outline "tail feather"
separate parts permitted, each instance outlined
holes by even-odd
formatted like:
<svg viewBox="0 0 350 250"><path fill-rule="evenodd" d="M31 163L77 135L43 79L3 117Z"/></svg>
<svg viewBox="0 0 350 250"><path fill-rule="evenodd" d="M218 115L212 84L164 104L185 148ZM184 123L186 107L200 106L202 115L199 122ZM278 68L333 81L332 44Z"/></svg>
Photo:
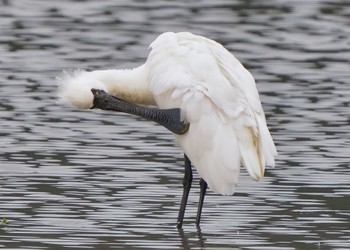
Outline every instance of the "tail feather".
<svg viewBox="0 0 350 250"><path fill-rule="evenodd" d="M274 143L268 128L265 121L262 117L258 116L256 118L259 129L259 151L262 156L260 157L267 166L274 167L275 165L275 156L277 156L277 151Z"/></svg>
<svg viewBox="0 0 350 250"><path fill-rule="evenodd" d="M247 170L249 174L253 179L258 181L262 176L263 178L265 167L263 163L262 165L258 155L258 142L256 137L253 133L250 128L246 127L245 127L238 133L237 134L242 161L243 164Z"/></svg>

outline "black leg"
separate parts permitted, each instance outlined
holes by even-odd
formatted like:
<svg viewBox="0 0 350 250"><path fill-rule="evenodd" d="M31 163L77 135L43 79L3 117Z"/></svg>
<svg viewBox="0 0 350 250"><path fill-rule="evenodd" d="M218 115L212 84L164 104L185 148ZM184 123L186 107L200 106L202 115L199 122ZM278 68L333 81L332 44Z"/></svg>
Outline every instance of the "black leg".
<svg viewBox="0 0 350 250"><path fill-rule="evenodd" d="M196 226L199 227L201 216L202 210L204 199L206 192L207 188L207 184L201 177L200 182L200 195L198 207L197 214L196 222Z"/></svg>
<svg viewBox="0 0 350 250"><path fill-rule="evenodd" d="M189 193L190 191L192 180L192 174L191 163L187 156L185 155L184 154L185 162L185 172L183 180L183 194L179 212L178 217L177 224L177 228L182 228L183 220L187 202Z"/></svg>

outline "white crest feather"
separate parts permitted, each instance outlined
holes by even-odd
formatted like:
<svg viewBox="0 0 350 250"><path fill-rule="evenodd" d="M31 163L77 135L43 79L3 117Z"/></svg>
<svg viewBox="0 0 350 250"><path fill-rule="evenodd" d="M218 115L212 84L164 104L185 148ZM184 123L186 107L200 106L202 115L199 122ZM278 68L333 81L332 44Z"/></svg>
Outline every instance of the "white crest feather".
<svg viewBox="0 0 350 250"><path fill-rule="evenodd" d="M90 76L89 72L81 70L76 70L75 72L69 73L65 71L63 73L60 77L57 78L57 82L59 86L59 90L58 94L60 99L65 101L79 108L83 109L87 109L92 108L93 104L93 95L90 89L95 88L105 90L104 84L95 79Z"/></svg>

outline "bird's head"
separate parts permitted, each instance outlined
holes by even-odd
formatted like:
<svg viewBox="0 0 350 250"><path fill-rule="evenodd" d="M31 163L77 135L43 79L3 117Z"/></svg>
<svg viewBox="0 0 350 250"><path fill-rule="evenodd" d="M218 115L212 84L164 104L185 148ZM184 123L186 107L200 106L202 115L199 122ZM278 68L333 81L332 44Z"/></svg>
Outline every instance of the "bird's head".
<svg viewBox="0 0 350 250"><path fill-rule="evenodd" d="M91 89L96 89L105 90L104 84L94 77L90 72L82 71L76 71L72 73L63 72L65 73L57 79L59 86L59 98L71 104L76 107L83 109L88 109L93 108L94 96Z"/></svg>
<svg viewBox="0 0 350 250"><path fill-rule="evenodd" d="M93 106L90 108L95 108L108 109L108 105L110 104L112 98L113 101L112 95L111 97L107 92L106 92L103 90L92 88L91 91L93 95ZM114 98L116 99L115 96Z"/></svg>

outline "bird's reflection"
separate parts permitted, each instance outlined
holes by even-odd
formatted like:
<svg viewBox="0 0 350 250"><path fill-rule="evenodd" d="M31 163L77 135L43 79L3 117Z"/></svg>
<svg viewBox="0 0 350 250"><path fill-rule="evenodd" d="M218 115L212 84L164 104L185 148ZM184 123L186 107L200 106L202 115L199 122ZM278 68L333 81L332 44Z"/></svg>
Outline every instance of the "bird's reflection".
<svg viewBox="0 0 350 250"><path fill-rule="evenodd" d="M189 241L189 237L192 233L193 235L193 231L189 232L186 233L183 229L184 228L179 228L178 231L180 241L181 239L182 247L184 250L191 249ZM196 237L198 240L199 241L195 244L197 248L199 245L201 248L205 246L205 238L204 238L200 227L197 227L197 229L195 233Z"/></svg>
<svg viewBox="0 0 350 250"><path fill-rule="evenodd" d="M181 240L182 246L184 250L190 249L187 236L185 234L183 228L178 228L179 239Z"/></svg>
<svg viewBox="0 0 350 250"><path fill-rule="evenodd" d="M201 229L200 227L197 227L197 237L199 241L199 245L202 247L204 247L204 240Z"/></svg>

